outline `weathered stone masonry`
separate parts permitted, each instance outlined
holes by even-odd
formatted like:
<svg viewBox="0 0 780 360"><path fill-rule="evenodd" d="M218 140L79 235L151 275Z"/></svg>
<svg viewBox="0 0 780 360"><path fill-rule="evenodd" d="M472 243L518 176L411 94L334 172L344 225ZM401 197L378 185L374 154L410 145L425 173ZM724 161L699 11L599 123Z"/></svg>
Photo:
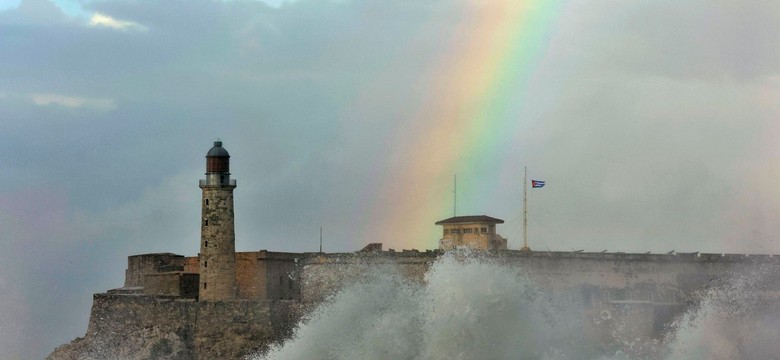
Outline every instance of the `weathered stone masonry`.
<svg viewBox="0 0 780 360"><path fill-rule="evenodd" d="M272 342L290 334L289 324L297 322L297 306L290 301L242 301L204 302L170 297L130 295L129 294L95 294L86 336L57 349L49 358L54 359L237 359L267 347Z"/></svg>
<svg viewBox="0 0 780 360"><path fill-rule="evenodd" d="M236 186L235 180L230 180L229 165L229 154L222 146L221 141L216 141L213 148L206 154L207 164L206 180L201 180L202 198L201 240L199 259L199 298L203 301L211 301L235 299L237 295L233 193Z"/></svg>

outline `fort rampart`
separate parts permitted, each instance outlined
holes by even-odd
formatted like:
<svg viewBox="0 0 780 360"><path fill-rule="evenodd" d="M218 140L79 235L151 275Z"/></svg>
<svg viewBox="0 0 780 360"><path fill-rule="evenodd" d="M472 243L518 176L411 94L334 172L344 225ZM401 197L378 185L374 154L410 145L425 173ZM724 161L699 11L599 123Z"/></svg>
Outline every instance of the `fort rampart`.
<svg viewBox="0 0 780 360"><path fill-rule="evenodd" d="M642 338L658 338L673 317L695 303L697 294L710 288L734 281L747 274L760 278L764 295L777 301L780 294L780 257L764 255L708 254L637 254L615 253L493 251L450 252L405 250L397 252L381 250L349 253L280 253L264 251L237 253L237 280L239 299L227 301L198 301L192 289L197 274L182 271L192 259L172 254L148 254L129 257L126 283L130 286L95 295L87 336L55 350L50 359L106 358L143 359L151 358L181 359L240 358L288 337L305 309L311 309L341 288L366 280L371 272L392 271L411 281L423 283L427 272L441 256L495 262L511 273L528 278L542 290L568 300L582 308L584 318L605 320L600 322ZM593 332L607 334L613 329L603 328ZM173 265L181 271L171 271Z"/></svg>
<svg viewBox="0 0 780 360"><path fill-rule="evenodd" d="M582 310L583 318L603 328L592 332L608 336L613 329L605 328L604 324L643 339L660 338L674 317L696 303L701 293L714 287L747 279L761 282L763 295L777 302L780 297L780 258L768 255L708 254L695 253L677 254L652 254L503 251L450 253L446 255L465 260L473 257L503 265L501 268L517 276L526 278L552 297L564 300ZM302 303L316 303L344 287L357 282L378 268L392 269L413 281L424 282L426 273L439 256L445 254L440 251L405 251L391 252L324 254L307 257L302 261Z"/></svg>
<svg viewBox="0 0 780 360"><path fill-rule="evenodd" d="M657 288L675 289L679 291L676 302L681 302L687 294L746 273L760 271L770 281L777 285L773 279L780 275L780 257L767 255L716 254L687 253L683 254L586 253L582 252L529 252L505 250L486 252L467 252L462 256L477 256L484 260L500 263L515 271L520 275L529 277L544 288L553 291L588 285L610 289L629 289L644 285L652 284ZM421 252L406 250L402 252L394 252L314 254L303 258L301 262L303 278L302 301L306 302L317 301L331 292L353 281L368 267L383 265L392 265L409 278L422 281L428 268L444 252L440 251ZM660 300L659 296L655 296L654 300Z"/></svg>

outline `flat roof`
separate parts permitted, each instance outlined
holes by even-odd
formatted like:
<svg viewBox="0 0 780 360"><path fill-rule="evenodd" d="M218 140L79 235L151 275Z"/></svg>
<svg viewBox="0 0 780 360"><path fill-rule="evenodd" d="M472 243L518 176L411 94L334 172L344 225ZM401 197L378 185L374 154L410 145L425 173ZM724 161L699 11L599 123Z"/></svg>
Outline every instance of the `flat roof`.
<svg viewBox="0 0 780 360"><path fill-rule="evenodd" d="M438 221L434 224L439 225L451 224L470 223L489 223L500 224L504 223L504 220L484 215L474 215L470 216L458 216Z"/></svg>

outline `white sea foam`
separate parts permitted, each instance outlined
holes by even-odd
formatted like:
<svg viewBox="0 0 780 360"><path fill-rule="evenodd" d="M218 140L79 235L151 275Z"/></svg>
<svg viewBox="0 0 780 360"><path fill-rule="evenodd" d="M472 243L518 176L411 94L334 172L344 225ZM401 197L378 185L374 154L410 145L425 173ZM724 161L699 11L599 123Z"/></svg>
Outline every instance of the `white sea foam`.
<svg viewBox="0 0 780 360"><path fill-rule="evenodd" d="M549 295L515 269L472 254L450 253L438 259L427 274L424 285L408 281L390 266L371 268L361 281L343 289L315 310L298 328L293 338L256 358L265 360L320 359L360 360L419 359L429 360L450 359L626 360L643 359L690 360L705 359L780 359L780 324L777 314L766 309L754 288L735 282L704 294L700 303L678 318L664 341L658 342L622 338L618 330L607 344L588 333L589 325L577 305Z"/></svg>
<svg viewBox="0 0 780 360"><path fill-rule="evenodd" d="M673 325L673 330L667 335L668 345L667 360L780 359L780 314L776 300L767 299L766 285L775 279L767 279L765 272L758 270L745 274L741 274L729 282L711 289L699 296L700 303L677 319Z"/></svg>

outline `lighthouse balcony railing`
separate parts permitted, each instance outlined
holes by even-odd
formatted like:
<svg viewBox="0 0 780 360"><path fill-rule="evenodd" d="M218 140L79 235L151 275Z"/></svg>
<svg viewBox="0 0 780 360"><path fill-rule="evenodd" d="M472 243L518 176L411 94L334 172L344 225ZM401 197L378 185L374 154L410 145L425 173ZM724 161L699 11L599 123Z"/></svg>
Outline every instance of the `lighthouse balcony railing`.
<svg viewBox="0 0 780 360"><path fill-rule="evenodd" d="M224 185L232 186L236 186L236 179L230 179L226 181L214 183L209 183L209 179L200 179L199 181L199 185L202 186L215 185L220 186L226 186Z"/></svg>

